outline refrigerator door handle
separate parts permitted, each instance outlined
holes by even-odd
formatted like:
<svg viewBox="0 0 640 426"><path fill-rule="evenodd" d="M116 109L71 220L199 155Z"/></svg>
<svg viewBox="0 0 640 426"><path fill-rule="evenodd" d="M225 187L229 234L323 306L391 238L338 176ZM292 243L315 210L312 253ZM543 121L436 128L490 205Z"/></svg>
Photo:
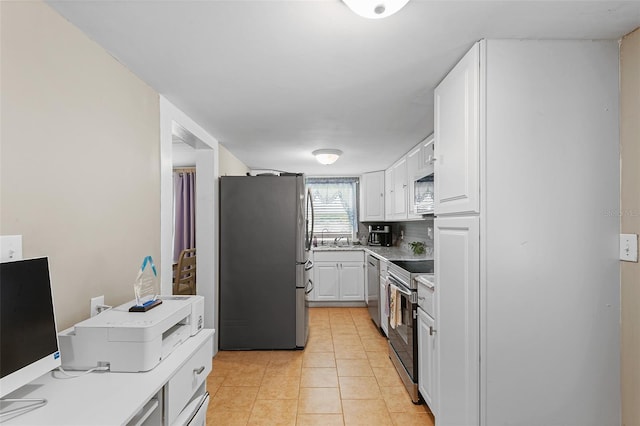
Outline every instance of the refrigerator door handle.
<svg viewBox="0 0 640 426"><path fill-rule="evenodd" d="M311 279L309 279L307 285L307 289L305 290L305 294L309 294L314 289L313 282Z"/></svg>
<svg viewBox="0 0 640 426"><path fill-rule="evenodd" d="M308 271L312 269L314 264L313 261L309 260L305 263L305 271Z"/></svg>
<svg viewBox="0 0 640 426"><path fill-rule="evenodd" d="M312 194L310 188L307 191L307 213L309 213L311 217L311 225L309 228L309 217L307 216L306 220L306 224L307 228L306 231L306 250L310 250L312 246L313 237L314 219L314 212Z"/></svg>

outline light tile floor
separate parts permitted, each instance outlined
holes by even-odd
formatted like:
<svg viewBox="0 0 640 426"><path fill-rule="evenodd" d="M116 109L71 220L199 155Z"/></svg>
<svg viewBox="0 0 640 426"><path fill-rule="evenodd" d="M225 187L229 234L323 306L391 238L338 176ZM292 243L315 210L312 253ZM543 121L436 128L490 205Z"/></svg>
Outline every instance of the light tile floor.
<svg viewBox="0 0 640 426"><path fill-rule="evenodd" d="M213 360L213 370L206 382L211 399L207 414L207 425L403 425L434 425L434 420L427 406L413 404L389 358L387 342L371 321L366 308L310 308L310 334L307 346L303 351L220 351Z"/></svg>

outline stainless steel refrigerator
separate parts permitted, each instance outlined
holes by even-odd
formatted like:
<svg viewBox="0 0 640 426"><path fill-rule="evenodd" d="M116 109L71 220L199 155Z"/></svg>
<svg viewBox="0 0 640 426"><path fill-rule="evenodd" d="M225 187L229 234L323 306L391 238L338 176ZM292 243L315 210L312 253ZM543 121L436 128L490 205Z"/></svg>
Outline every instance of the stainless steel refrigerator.
<svg viewBox="0 0 640 426"><path fill-rule="evenodd" d="M291 349L304 347L308 336L308 304L305 296L312 290L311 269L313 264L309 259L309 249L311 245L313 212L312 202L305 189L304 176L299 173L281 176L224 176L220 178L220 239L219 348L223 350L276 349Z"/></svg>

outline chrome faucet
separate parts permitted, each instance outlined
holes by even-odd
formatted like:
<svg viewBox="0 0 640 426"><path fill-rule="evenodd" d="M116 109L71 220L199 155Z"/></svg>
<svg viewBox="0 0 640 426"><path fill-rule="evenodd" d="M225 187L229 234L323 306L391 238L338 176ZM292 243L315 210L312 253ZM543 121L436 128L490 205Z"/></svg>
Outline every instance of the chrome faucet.
<svg viewBox="0 0 640 426"><path fill-rule="evenodd" d="M325 231L329 232L327 228L323 228L325 229L322 229L321 234L321 245L325 245L324 234Z"/></svg>
<svg viewBox="0 0 640 426"><path fill-rule="evenodd" d="M337 246L340 239L344 238L343 236L339 236L335 238L334 241L334 245L336 245Z"/></svg>

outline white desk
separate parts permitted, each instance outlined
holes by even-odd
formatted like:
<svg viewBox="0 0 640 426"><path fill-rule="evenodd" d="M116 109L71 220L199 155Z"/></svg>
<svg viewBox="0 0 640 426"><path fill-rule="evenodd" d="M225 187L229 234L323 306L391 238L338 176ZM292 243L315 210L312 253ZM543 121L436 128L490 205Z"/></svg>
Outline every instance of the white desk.
<svg viewBox="0 0 640 426"><path fill-rule="evenodd" d="M184 342L156 367L148 372L138 373L126 373L94 372L81 377L69 378L56 370L11 393L7 398L44 398L48 400L47 404L30 412L6 420L6 424L36 426L40 425L55 426L127 425L153 397L159 396L161 424L171 424L193 394L184 386L206 387L206 377L211 370L214 330L205 329ZM204 369L199 374L195 373L203 363Z"/></svg>

